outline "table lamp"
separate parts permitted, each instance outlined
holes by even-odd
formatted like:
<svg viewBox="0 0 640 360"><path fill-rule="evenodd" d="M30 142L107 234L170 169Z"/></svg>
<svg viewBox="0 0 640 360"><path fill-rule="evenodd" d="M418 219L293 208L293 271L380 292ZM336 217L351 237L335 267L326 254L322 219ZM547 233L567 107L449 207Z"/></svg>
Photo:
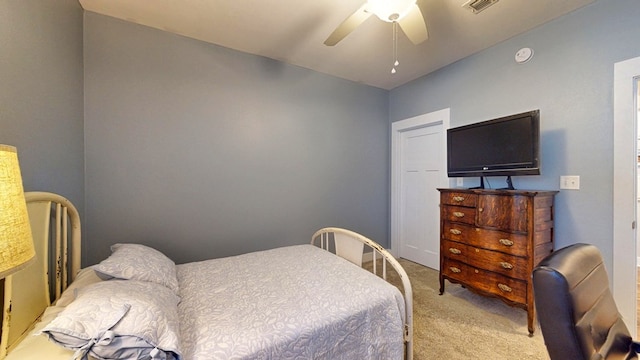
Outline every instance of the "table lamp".
<svg viewBox="0 0 640 360"><path fill-rule="evenodd" d="M35 252L21 177L16 147L0 144L0 280L25 267L34 260Z"/></svg>

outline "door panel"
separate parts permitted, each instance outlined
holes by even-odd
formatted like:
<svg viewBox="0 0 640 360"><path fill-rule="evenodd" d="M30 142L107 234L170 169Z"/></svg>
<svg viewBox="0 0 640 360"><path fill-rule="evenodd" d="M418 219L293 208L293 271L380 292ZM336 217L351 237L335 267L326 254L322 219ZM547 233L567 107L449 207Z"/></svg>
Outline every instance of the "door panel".
<svg viewBox="0 0 640 360"><path fill-rule="evenodd" d="M443 170L441 165L442 147L442 125L434 125L405 132L402 134L401 197L401 215L400 230L403 242L402 257L435 269L439 268L439 207L439 194L437 190Z"/></svg>
<svg viewBox="0 0 640 360"><path fill-rule="evenodd" d="M391 159L391 240L392 250L395 255L439 270L439 232L440 196L437 188L451 187L452 183L448 178L446 172L446 145L445 130L449 128L450 109L444 109L391 123L392 150Z"/></svg>

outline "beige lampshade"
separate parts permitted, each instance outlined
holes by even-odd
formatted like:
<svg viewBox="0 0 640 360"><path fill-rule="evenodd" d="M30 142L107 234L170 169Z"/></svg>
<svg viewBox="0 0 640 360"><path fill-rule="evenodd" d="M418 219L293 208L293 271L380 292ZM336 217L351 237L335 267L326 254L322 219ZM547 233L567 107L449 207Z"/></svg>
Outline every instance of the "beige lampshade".
<svg viewBox="0 0 640 360"><path fill-rule="evenodd" d="M21 269L27 265L34 259L35 253L21 177L16 147L0 144L0 278L3 278Z"/></svg>

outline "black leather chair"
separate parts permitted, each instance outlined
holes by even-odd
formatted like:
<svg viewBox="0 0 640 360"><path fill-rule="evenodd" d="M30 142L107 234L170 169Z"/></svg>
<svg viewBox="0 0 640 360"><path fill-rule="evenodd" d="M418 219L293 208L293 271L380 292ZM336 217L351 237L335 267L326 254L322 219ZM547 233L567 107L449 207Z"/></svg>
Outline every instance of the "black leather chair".
<svg viewBox="0 0 640 360"><path fill-rule="evenodd" d="M621 318L609 287L608 277L603 260L599 251L595 246L586 244L575 244L554 252L544 259L533 271L533 282L535 302L541 329L548 352L552 360L583 359L637 359L637 344L633 342L628 329Z"/></svg>

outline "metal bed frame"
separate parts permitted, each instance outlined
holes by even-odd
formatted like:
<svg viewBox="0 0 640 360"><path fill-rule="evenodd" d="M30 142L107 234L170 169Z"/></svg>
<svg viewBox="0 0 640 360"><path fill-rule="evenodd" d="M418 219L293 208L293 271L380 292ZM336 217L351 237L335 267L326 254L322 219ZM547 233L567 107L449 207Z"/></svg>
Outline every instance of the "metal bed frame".
<svg viewBox="0 0 640 360"><path fill-rule="evenodd" d="M413 312L412 289L408 275L396 258L379 244L360 234L346 229L333 227L328 227L318 230L312 237L311 244L334 253L339 256L344 258L357 265L363 267L364 254L371 254L371 272L387 281L387 262L391 265L399 277L402 284L402 288L405 305L404 333L405 349L405 359L409 360L413 359ZM378 270L378 261L379 257L382 261L382 270Z"/></svg>
<svg viewBox="0 0 640 360"><path fill-rule="evenodd" d="M80 268L80 245L81 230L79 213L70 201L59 195L47 192L26 192L25 197L31 225L36 255L36 261L24 269L4 279L2 307L2 331L0 335L0 359L4 359L7 353L23 340L48 307L57 299L75 277ZM72 254L71 261L67 261L69 252Z"/></svg>

